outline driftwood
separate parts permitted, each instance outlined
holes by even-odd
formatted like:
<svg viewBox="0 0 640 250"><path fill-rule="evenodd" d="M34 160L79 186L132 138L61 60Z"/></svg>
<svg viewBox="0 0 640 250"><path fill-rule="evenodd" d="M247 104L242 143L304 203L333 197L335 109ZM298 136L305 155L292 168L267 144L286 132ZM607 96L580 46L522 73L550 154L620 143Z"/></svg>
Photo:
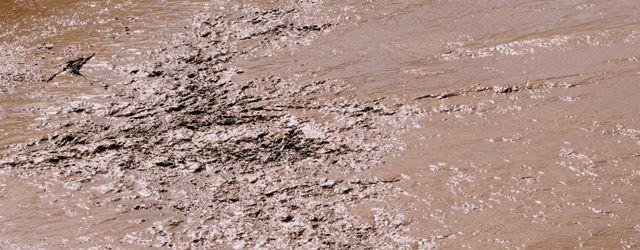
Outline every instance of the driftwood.
<svg viewBox="0 0 640 250"><path fill-rule="evenodd" d="M52 80L60 74L64 72L68 72L74 75L82 76L82 77L86 79L86 77L80 73L80 70L83 66L85 64L92 58L96 55L94 53L90 55L85 57L81 57L71 60L67 61L64 68L63 68L48 78L47 82L48 82Z"/></svg>

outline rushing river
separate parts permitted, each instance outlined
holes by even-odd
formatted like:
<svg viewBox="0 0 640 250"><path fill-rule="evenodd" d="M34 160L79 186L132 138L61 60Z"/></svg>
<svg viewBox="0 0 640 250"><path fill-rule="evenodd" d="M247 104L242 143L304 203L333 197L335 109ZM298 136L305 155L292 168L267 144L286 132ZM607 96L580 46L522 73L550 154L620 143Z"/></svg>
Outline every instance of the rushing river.
<svg viewBox="0 0 640 250"><path fill-rule="evenodd" d="M632 0L590 1L190 1L131 1L1 0L0 6L0 147L0 247L276 247L539 248L640 248L640 84L640 3ZM82 77L65 72L46 82L70 60L91 54L97 55L81 67Z"/></svg>

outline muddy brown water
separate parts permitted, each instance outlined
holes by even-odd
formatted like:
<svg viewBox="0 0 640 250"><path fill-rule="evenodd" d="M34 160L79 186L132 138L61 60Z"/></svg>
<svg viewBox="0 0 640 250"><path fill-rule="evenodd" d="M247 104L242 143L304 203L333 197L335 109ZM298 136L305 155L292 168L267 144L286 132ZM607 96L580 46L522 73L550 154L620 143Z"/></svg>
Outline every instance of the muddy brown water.
<svg viewBox="0 0 640 250"><path fill-rule="evenodd" d="M49 120L68 116L62 108L74 103L91 102L100 103L108 91L107 87L114 89L129 82L130 65L141 61L144 54L161 48L164 43L170 41L172 34L182 31L192 15L196 12L216 7L207 1L129 1L123 0L104 3L89 1L3 1L0 5L2 16L0 23L0 34L5 52L3 56L3 68L17 78L13 81L3 83L1 100L2 104L0 127L3 136L0 145L4 146L43 134L52 126L46 126ZM95 52L97 56L83 67L82 71L89 79L78 79L64 74L47 83L40 81L50 77L68 60ZM23 80L20 75L38 75L35 79Z"/></svg>
<svg viewBox="0 0 640 250"><path fill-rule="evenodd" d="M386 153L383 162L355 174L364 178L372 177L391 184L396 192L382 198L358 202L346 210L364 222L401 225L403 231L387 239L392 245L419 248L640 248L640 113L640 4L633 0L602 1L417 1L360 3L328 1L322 10L327 16L350 12L344 23L300 43L294 50L277 44L233 63L246 73L234 76L238 82L274 72L303 83L336 78L352 85L349 93L360 99L390 98L419 110L420 119L396 119L404 125L393 140L401 145ZM2 47L13 51L0 56L4 83L0 87L0 146L21 143L59 129L60 124L87 116L101 115L73 112L85 102L100 105L114 99L133 80L141 79L130 71L172 40L172 35L185 32L195 14L222 10L229 3L214 1L122 1L107 2L81 1L6 1L0 2ZM149 246L143 241L131 241L133 232L147 229L141 218L150 221L173 216L146 211L122 212L119 207L100 207L89 203L110 198L111 193L99 191L112 179L100 179L81 190L48 170L28 174L9 169L2 171L0 191L0 247L38 246L43 247L111 245L124 247ZM49 83L23 81L49 75L56 64L90 51L98 54L81 70L90 80L64 75ZM241 2L267 8L281 2ZM348 179L339 170L327 174L327 178ZM383 214L394 214L385 222Z"/></svg>

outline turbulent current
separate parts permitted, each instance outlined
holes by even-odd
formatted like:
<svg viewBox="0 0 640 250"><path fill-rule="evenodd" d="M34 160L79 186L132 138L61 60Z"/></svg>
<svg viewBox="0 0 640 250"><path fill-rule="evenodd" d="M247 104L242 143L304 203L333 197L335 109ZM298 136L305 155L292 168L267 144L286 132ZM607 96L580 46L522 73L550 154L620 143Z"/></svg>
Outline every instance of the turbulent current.
<svg viewBox="0 0 640 250"><path fill-rule="evenodd" d="M633 0L591 1L194 1L131 1L8 0L0 4L0 248L456 248L640 248L640 97L640 4Z"/></svg>

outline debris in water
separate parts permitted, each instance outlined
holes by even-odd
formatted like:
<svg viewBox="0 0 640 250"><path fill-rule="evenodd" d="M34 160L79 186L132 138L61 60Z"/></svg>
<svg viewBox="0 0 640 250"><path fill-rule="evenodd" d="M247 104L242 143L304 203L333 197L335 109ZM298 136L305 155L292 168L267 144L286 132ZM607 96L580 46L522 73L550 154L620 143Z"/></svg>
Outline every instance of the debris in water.
<svg viewBox="0 0 640 250"><path fill-rule="evenodd" d="M72 74L75 75L81 76L86 79L86 77L80 73L80 70L83 66L85 64L92 58L95 56L95 52L90 55L85 57L81 57L68 61L63 69L57 72L50 77L48 78L47 82L48 82L54 79L55 77L64 72L67 71Z"/></svg>

